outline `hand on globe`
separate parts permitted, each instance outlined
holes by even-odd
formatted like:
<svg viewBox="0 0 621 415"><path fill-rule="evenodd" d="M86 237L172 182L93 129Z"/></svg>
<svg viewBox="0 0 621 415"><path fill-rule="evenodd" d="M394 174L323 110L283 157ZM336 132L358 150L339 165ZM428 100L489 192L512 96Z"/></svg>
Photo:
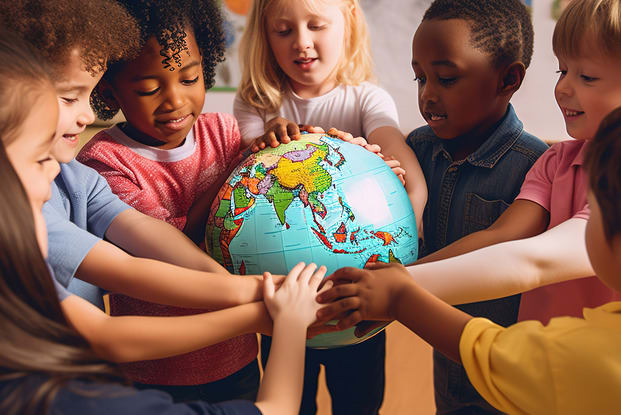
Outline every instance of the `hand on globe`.
<svg viewBox="0 0 621 415"><path fill-rule="evenodd" d="M264 272L264 302L275 324L279 321L284 320L292 324L299 324L307 327L316 320L316 313L320 306L315 298L320 284L326 272L326 268L322 266L318 268L315 264L306 265L302 261L295 266L291 270L280 287L276 290L271 273ZM324 288L319 292L324 292L332 286L332 284L324 284Z"/></svg>
<svg viewBox="0 0 621 415"><path fill-rule="evenodd" d="M318 294L317 299L320 303L331 303L318 311L318 317L322 319L326 315L332 315L336 312L351 312L340 319L338 325L339 329L349 328L363 320L389 321L394 320L396 314L394 307L398 305L398 298L403 283L412 283L413 280L403 265L394 263L389 264L381 263L369 264L365 269L361 269L349 267L341 268L328 277L328 281L342 282L349 280L350 284L337 284L326 292Z"/></svg>
<svg viewBox="0 0 621 415"><path fill-rule="evenodd" d="M273 148L278 147L279 144L284 143L289 143L292 139L296 140L300 138L300 130L298 125L282 117L276 117L266 122L264 135L256 138L249 148L251 152L257 152L269 146Z"/></svg>

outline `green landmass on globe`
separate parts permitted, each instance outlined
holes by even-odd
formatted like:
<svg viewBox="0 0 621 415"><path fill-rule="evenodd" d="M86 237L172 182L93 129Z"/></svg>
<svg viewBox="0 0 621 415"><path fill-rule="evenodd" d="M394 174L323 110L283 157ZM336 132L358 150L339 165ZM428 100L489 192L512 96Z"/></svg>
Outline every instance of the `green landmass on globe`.
<svg viewBox="0 0 621 415"><path fill-rule="evenodd" d="M328 274L344 266L362 267L371 262L391 262L410 263L416 261L418 246L415 218L407 195L398 178L378 156L360 147L324 134L304 134L301 139L252 154L235 169L220 190L214 202L207 222L206 245L210 254L231 272L237 274L260 274L264 271L285 275L299 261L327 266ZM310 347L335 347L357 343L376 333L379 329L363 336L345 331L320 335L307 342Z"/></svg>

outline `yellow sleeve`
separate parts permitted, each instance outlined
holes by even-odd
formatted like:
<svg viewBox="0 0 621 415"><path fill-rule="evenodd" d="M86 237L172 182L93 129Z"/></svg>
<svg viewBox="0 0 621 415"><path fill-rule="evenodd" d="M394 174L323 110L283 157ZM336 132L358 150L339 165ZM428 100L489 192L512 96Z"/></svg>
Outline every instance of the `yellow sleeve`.
<svg viewBox="0 0 621 415"><path fill-rule="evenodd" d="M546 337L541 323L533 321L523 322L506 329L484 318L473 318L465 327L460 340L460 353L462 361L471 382L476 389L488 402L501 411L511 414L553 414L557 412L555 387L553 373L550 368Z"/></svg>

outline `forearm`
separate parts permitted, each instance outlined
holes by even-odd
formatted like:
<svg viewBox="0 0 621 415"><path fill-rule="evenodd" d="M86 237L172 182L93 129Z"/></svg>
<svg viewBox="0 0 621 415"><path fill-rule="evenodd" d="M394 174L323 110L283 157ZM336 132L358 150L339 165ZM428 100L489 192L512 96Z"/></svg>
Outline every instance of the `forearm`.
<svg viewBox="0 0 621 415"><path fill-rule="evenodd" d="M109 360L121 362L157 359L190 352L243 334L269 331L271 321L262 301L208 313L176 317L147 317L133 316L111 317L89 303L76 296L70 296L61 303L63 310L69 321L80 334L84 336L98 354Z"/></svg>
<svg viewBox="0 0 621 415"><path fill-rule="evenodd" d="M108 240L127 252L137 257L153 259L196 270L227 273L227 271L219 264L207 255L185 235L175 227L165 222L143 214L135 210L130 209L122 213L112 222L105 235Z"/></svg>
<svg viewBox="0 0 621 415"><path fill-rule="evenodd" d="M272 343L269 357L257 398L256 404L264 414L293 414L298 412L302 393L304 366L305 345L306 329L298 324L291 324L278 320L274 323Z"/></svg>
<svg viewBox="0 0 621 415"><path fill-rule="evenodd" d="M563 281L590 276L594 273L589 261L583 236L586 223L584 219L571 219L542 234L529 238L494 245L459 256L440 261L407 267L416 282L443 300L451 304L461 304L498 298L523 292L542 286Z"/></svg>
<svg viewBox="0 0 621 415"><path fill-rule="evenodd" d="M431 345L456 362L460 363L459 343L464 327L472 317L465 313L445 303L412 281L402 288L395 302L393 316L399 321Z"/></svg>
<svg viewBox="0 0 621 415"><path fill-rule="evenodd" d="M218 309L260 300L262 296L262 282L257 278L218 273L201 272L150 259L133 257L106 241L99 241L88 253L77 270L77 276L81 279L106 290L120 293L151 302L184 307Z"/></svg>

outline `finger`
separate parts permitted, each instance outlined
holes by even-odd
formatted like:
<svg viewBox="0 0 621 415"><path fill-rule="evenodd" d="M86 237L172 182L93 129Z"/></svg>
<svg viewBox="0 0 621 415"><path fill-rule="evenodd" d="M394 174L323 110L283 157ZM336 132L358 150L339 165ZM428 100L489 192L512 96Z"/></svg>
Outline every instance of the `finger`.
<svg viewBox="0 0 621 415"><path fill-rule="evenodd" d="M392 170L397 176L404 176L406 174L406 170L400 167L393 167Z"/></svg>
<svg viewBox="0 0 621 415"><path fill-rule="evenodd" d="M373 146L368 144L367 140L362 137L357 137L353 138L353 136L351 140L346 140L353 144L357 145L362 146L365 148L367 148L367 146ZM376 146L377 146L379 150L379 146L375 145Z"/></svg>
<svg viewBox="0 0 621 415"><path fill-rule="evenodd" d="M388 263L380 262L376 262L374 263L368 263L365 267L366 270L374 270L381 269L385 268L392 267L392 265Z"/></svg>
<svg viewBox="0 0 621 415"><path fill-rule="evenodd" d="M295 140L297 140L301 138L300 130L297 124L292 123L288 123L290 124L287 124L287 132L289 136L290 137Z"/></svg>
<svg viewBox="0 0 621 415"><path fill-rule="evenodd" d="M381 148L379 145L375 144L368 144L364 143L366 144L360 144L367 150L371 152L376 154L380 154L381 152Z"/></svg>
<svg viewBox="0 0 621 415"><path fill-rule="evenodd" d="M307 285L311 277L317 268L317 264L311 263L304 268L298 277L297 280L300 284Z"/></svg>
<svg viewBox="0 0 621 415"><path fill-rule="evenodd" d="M384 162L390 167L392 168L395 167L399 167L401 164L399 160L387 158L384 158Z"/></svg>
<svg viewBox="0 0 621 415"><path fill-rule="evenodd" d="M269 272L264 272L263 276L264 282L264 298L268 298L269 299L273 298L275 292L275 288L271 273Z"/></svg>
<svg viewBox="0 0 621 415"><path fill-rule="evenodd" d="M323 292L317 296L317 301L320 303L327 303L344 298L356 296L358 293L359 287L354 284L342 284L340 285L335 285L330 289Z"/></svg>
<svg viewBox="0 0 621 415"><path fill-rule="evenodd" d="M317 311L317 320L331 320L337 317L348 316L352 310L357 310L360 305L360 299L357 297L348 297L341 300L336 301L326 305Z"/></svg>
<svg viewBox="0 0 621 415"><path fill-rule="evenodd" d="M362 316L360 312L357 310L355 311L344 318L339 320L337 326L339 330L343 330L351 327L358 323L362 320Z"/></svg>
<svg viewBox="0 0 621 415"><path fill-rule="evenodd" d="M272 140L270 144L272 147L276 147L281 143L289 143L291 140L288 134L287 130L287 126L283 124L282 124L277 127L275 135L274 140Z"/></svg>
<svg viewBox="0 0 621 415"><path fill-rule="evenodd" d="M326 281L321 287L318 292L321 293L325 292L332 288L334 285L333 281ZM322 279L319 283L321 284L324 280L323 277Z"/></svg>
<svg viewBox="0 0 621 415"><path fill-rule="evenodd" d="M256 143L251 146L251 152L254 153L258 152L260 149Z"/></svg>
<svg viewBox="0 0 621 415"><path fill-rule="evenodd" d="M339 269L327 278L334 281L345 280L355 282L361 279L364 274L364 271L360 269L351 267L345 267Z"/></svg>
<svg viewBox="0 0 621 415"><path fill-rule="evenodd" d="M309 281L309 284L312 289L316 291L323 280L327 271L326 267L322 265L318 268L316 272L314 272ZM330 286L332 286L332 282ZM325 289L325 284L324 287Z"/></svg>
<svg viewBox="0 0 621 415"><path fill-rule="evenodd" d="M296 264L289 272L283 283L284 284L295 284L300 273L304 268L305 267L305 263L303 262L299 262L301 263Z"/></svg>

